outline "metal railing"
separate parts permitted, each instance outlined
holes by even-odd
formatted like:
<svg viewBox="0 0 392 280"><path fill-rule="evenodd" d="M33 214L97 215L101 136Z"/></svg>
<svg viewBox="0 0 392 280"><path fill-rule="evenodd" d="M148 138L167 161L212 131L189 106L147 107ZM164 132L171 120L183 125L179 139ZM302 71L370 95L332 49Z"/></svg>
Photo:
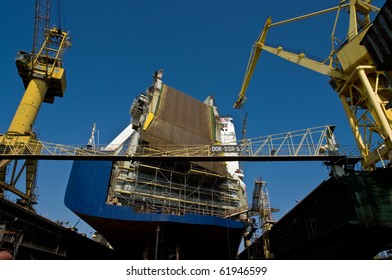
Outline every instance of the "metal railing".
<svg viewBox="0 0 392 280"><path fill-rule="evenodd" d="M70 146L59 144L55 144L38 140L28 136L22 136L0 135L0 159L30 158L41 159L70 160L80 159L107 160L117 161L139 160L155 158L162 160L173 158L180 160L223 161L236 160L240 161L275 160L325 160L344 157L348 154L342 146L337 144L333 135L333 126L321 126L319 127L311 128L289 132L270 135L256 138L242 140L232 143L223 145L218 143L209 145L164 145L151 147L140 145L135 149L130 146L123 145L121 151L116 150L110 151L103 151L103 147L96 146L96 149L90 149L85 146ZM128 155L129 150L137 151ZM356 154L351 156L360 158Z"/></svg>

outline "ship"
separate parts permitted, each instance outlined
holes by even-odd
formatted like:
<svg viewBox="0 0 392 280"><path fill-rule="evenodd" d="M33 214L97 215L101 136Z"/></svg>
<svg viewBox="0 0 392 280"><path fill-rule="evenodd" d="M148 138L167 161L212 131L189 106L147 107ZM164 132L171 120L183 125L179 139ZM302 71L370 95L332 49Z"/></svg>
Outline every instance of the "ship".
<svg viewBox="0 0 392 280"><path fill-rule="evenodd" d="M246 187L243 181L244 175L237 161L225 162L161 161L148 159L144 161L117 162L93 160L76 160L73 164L64 200L67 207L102 235L114 249L117 259L235 259L246 225L246 213L248 209ZM232 117L219 115L213 96L208 96L204 103L167 85L162 82L163 71L156 71L153 76L154 80L153 85L135 99L130 109L131 123L103 150L113 153L124 151L129 154L151 151L171 151L176 150L186 152L186 147L194 145L220 145L228 147L235 147L237 141ZM225 155L236 154L230 149L224 149Z"/></svg>

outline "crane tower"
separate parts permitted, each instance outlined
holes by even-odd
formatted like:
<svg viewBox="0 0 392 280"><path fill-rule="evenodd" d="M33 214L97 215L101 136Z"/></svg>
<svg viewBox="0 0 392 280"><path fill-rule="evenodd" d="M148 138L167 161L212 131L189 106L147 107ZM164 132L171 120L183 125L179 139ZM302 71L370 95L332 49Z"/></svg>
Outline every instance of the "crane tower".
<svg viewBox="0 0 392 280"><path fill-rule="evenodd" d="M51 0L36 0L35 13L35 23L34 30L33 47L31 52L19 51L16 56L16 66L25 88L25 92L22 98L6 134L0 137L0 143L7 145L15 151L28 154L30 151L21 150L24 144L36 139L36 136L33 131L33 126L42 102L53 103L56 97L63 97L66 87L66 80L65 71L63 67L63 58L64 50L72 45L68 32L56 27L50 28L50 14ZM34 190L36 181L37 161L33 159L24 161L20 170L16 171L17 162L14 162L13 174L11 182L6 182L7 166L11 165L11 160L4 160L0 161L0 196L4 196L4 191L7 190L22 198L17 201L22 205L30 209L35 202ZM25 172L26 182L26 189L24 193L16 188L17 182L23 172Z"/></svg>

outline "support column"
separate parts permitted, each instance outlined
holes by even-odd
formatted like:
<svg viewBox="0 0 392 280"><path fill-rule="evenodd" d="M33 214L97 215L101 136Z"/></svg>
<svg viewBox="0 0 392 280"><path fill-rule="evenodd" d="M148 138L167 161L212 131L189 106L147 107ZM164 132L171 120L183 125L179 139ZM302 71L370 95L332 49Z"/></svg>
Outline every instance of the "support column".
<svg viewBox="0 0 392 280"><path fill-rule="evenodd" d="M358 74L360 79L364 86L367 94L367 97L371 104L374 110L375 116L380 124L382 128L382 132L384 133L384 137L389 139L392 143L392 131L388 121L381 107L379 98L378 97L376 93L374 92L372 87L369 81L363 68L359 68L358 70Z"/></svg>
<svg viewBox="0 0 392 280"><path fill-rule="evenodd" d="M367 147L365 145L361 136L358 125L358 120L356 120L354 115L348 104L344 95L339 93L339 97L343 106L345 112L347 117L355 139L360 150L362 157L365 157L368 153Z"/></svg>
<svg viewBox="0 0 392 280"><path fill-rule="evenodd" d="M40 79L32 79L27 87L23 97L16 112L7 133L26 134L32 131L32 128L41 105L45 97L48 87L47 83Z"/></svg>
<svg viewBox="0 0 392 280"><path fill-rule="evenodd" d="M374 91L369 81L363 68L358 68L358 75L365 88L365 92L367 93L367 97L373 108L374 113L374 117L378 123L381 128L383 138L385 139L385 143L387 147L387 151L392 148L392 130L389 122L381 105L381 101L378 96ZM388 158L392 161L392 151L389 151ZM383 156L382 154L378 156Z"/></svg>
<svg viewBox="0 0 392 280"><path fill-rule="evenodd" d="M159 238L160 228L158 224L156 231L156 237L155 252L155 258L153 259L157 260L158 258L158 254L159 242Z"/></svg>

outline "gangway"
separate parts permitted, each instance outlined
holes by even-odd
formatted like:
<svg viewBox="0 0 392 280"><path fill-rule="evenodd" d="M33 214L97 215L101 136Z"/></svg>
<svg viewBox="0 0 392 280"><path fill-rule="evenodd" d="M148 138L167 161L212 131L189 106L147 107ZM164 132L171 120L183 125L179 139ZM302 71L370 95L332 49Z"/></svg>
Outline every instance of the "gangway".
<svg viewBox="0 0 392 280"><path fill-rule="evenodd" d="M46 142L30 138L27 142L24 136L14 136L2 135L0 143L0 167L2 161L13 159L68 160L95 160L118 161L167 160L174 161L281 161L326 161L333 163L348 158L359 161L360 157L347 153L346 148L337 144L333 132L334 126L327 125L318 127L241 140L233 143L223 145L219 144L209 145L170 145L154 148L142 145L137 147L123 147L120 152L116 149L105 149L98 146L94 150L83 146L70 146ZM130 154L125 151L136 151Z"/></svg>

